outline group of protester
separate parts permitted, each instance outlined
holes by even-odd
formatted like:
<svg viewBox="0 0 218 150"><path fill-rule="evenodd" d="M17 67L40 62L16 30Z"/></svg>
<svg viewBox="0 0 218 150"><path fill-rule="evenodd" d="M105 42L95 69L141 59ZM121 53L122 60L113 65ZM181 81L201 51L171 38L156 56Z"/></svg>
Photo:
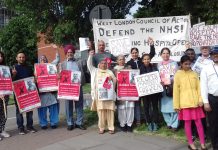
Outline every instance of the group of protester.
<svg viewBox="0 0 218 150"><path fill-rule="evenodd" d="M91 76L91 93L92 99L91 110L97 111L98 119L99 134L104 134L107 129L110 134L115 134L115 128L114 124L115 120L115 111L117 103L118 120L121 130L124 131L132 132L133 123L139 125L142 123L141 108L143 102L144 115L143 118L147 124L148 131L157 131L159 122L159 107L167 127L173 131L177 131L179 126L180 121L184 121L185 132L188 140L189 149L197 149L193 142L191 127L194 120L199 137L202 150L206 150L205 143L205 126L206 128L205 115L206 110L211 132L211 139L213 148L218 150L218 135L217 124L218 117L216 114L218 110L218 59L218 48L216 45L211 52L209 46L201 47L201 54L202 62L205 66L202 70L200 76L190 68L195 64L197 57L194 50L190 48L186 50L179 63L170 59L171 51L166 47L161 50L160 54L162 61L157 64L152 64L151 61L155 54L154 40L149 37L148 42L150 46L150 54L145 53L139 58L139 50L135 48L130 49L131 59L125 64L125 55L120 55L116 58L110 53L105 51L105 45L104 41L98 41L98 53L95 54L94 50L90 49L87 64L82 60L78 60L74 59L75 49L74 45L68 45L63 48L67 58L59 65L60 59L57 52L56 58L52 63L56 65L60 70L81 71L81 85L85 83L84 68L87 66ZM136 69L140 70L140 74L145 74L156 71L159 71L161 81L164 91L162 92L140 97L138 101L124 100L116 102L116 81L117 83L116 73L124 69ZM38 109L39 123L42 129L47 129L49 124L47 120L47 109L49 109L50 125L52 129L58 128L59 118L59 104L57 98L56 92L39 93L42 106ZM67 125L67 130L72 130L77 127L82 130L86 129L83 124L83 91L81 86L79 100L80 101L65 100L65 105ZM11 71L13 81L33 76L34 74L31 68L26 65L26 55L22 52L18 52L16 59L17 63ZM17 124L19 130L19 134L24 134L28 131L33 133L37 131L33 126L33 112L31 111L26 113L27 122L25 131L24 125L23 116L20 112L16 100L15 100ZM99 99L99 83L103 79L107 79L113 88L113 99L105 101ZM0 95L0 131L1 135L0 140L4 137L11 137L5 130L6 115L4 113L3 100L7 105L9 97L6 95ZM38 63L48 63L46 56L41 55ZM5 65L4 53L0 52L0 65ZM73 119L73 104L75 104L76 119ZM111 68L111 61L117 62L115 67Z"/></svg>

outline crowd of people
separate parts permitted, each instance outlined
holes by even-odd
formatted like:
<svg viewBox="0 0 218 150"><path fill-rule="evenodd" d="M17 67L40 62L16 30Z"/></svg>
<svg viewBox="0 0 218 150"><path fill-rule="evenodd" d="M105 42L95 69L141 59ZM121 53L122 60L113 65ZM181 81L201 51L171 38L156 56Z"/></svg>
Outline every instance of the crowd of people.
<svg viewBox="0 0 218 150"><path fill-rule="evenodd" d="M126 64L126 58L123 54L116 57L105 51L105 43L101 39L98 43L98 54L94 50L90 48L87 64L82 60L76 60L74 56L76 48L72 45L66 45L64 48L66 59L60 64L60 58L57 51L55 60L51 63L59 66L59 71L64 70L77 71L81 71L81 85L85 83L85 68L88 68L91 78L91 95L92 99L91 110L97 111L98 117L98 122L99 134L104 134L107 130L111 134L115 134L115 112L117 107L118 120L121 131L128 132L132 132L133 126L138 126L145 122L148 131L153 132L158 131L161 119L160 111L168 129L175 133L183 121L188 144L188 148L193 150L198 148L194 145L193 138L199 136L201 150L206 150L205 141L207 126L209 123L209 133L213 149L218 150L218 114L217 116L218 106L218 46L214 46L212 49L208 46L201 46L201 55L196 55L194 49L190 48L186 50L179 63L170 59L171 53L170 49L166 47L162 48L160 54L162 61L157 64L150 63L155 54L155 50L153 38L148 38L148 42L150 46L150 53L145 53L139 58L139 50L135 48L130 49L131 58ZM137 101L132 101L128 99L120 101L116 101L116 96L117 72L124 69L138 69L141 74L146 74L151 72L158 71L164 91L160 93L139 97ZM50 128L55 129L58 127L59 117L59 103L57 99L57 92L45 92L39 94L41 102L41 106L38 110L39 124L42 130L47 130L50 121ZM83 109L83 90L81 86L79 99L78 101L65 100L65 108L66 114L67 130L72 130L77 127L82 130L86 130L83 121L84 116ZM29 77L34 76L33 69L26 65L26 57L24 52L18 52L16 59L17 62L11 71L13 81ZM33 133L37 132L33 125L33 111L26 112L26 129L24 126L23 114L19 112L16 98L14 97L15 101L17 125L20 134L24 134L28 131ZM9 95L0 95L0 140L4 137L11 137L5 130L5 123L7 119L4 109L4 102L7 106ZM98 90L100 90L99 84L105 77L113 88L111 99L106 101L100 99ZM198 58L201 59L202 69L200 74L195 72L192 68ZM38 63L48 63L46 56L42 54L39 58ZM4 54L0 51L0 65L5 65L5 59ZM111 61L116 61L116 67L111 67ZM75 107L76 117L74 120L73 109ZM49 112L49 122L47 119L47 109ZM208 124L206 121L206 116L208 119Z"/></svg>

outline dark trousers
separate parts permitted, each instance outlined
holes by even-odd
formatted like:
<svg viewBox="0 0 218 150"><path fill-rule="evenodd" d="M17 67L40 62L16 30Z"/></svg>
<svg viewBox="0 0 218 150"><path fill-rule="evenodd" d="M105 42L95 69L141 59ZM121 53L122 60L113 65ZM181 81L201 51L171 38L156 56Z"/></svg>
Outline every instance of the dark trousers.
<svg viewBox="0 0 218 150"><path fill-rule="evenodd" d="M147 123L158 123L158 97L154 94L152 95L145 96L142 98L143 102L145 115L145 119Z"/></svg>
<svg viewBox="0 0 218 150"><path fill-rule="evenodd" d="M136 124L141 122L141 100L139 99L140 100L135 102L134 113L134 119L136 123Z"/></svg>
<svg viewBox="0 0 218 150"><path fill-rule="evenodd" d="M18 129L19 129L23 128L24 130L24 124L23 126L24 123L23 114L20 113L19 110L16 100L15 99L16 113L16 118ZM31 112L26 112L26 121L27 119L26 127L28 128L32 128L33 126L33 111L29 111Z"/></svg>
<svg viewBox="0 0 218 150"><path fill-rule="evenodd" d="M208 96L210 106L212 110L213 111L206 113L208 114L209 128L210 134L212 145L214 150L218 150L218 96L216 96L216 97L209 94L209 98Z"/></svg>

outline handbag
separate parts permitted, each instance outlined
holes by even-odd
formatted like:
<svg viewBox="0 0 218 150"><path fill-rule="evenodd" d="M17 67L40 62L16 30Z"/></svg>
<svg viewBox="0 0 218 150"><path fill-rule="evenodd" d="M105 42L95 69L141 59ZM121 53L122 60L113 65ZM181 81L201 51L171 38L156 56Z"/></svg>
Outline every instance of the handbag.
<svg viewBox="0 0 218 150"><path fill-rule="evenodd" d="M171 85L167 85L163 86L165 87L166 96L171 97L173 97L173 84L169 84Z"/></svg>

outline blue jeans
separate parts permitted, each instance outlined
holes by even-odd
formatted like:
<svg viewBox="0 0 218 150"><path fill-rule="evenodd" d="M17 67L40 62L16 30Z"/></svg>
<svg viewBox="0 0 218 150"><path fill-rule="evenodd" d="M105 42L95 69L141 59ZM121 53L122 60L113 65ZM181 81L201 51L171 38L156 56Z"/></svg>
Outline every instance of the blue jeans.
<svg viewBox="0 0 218 150"><path fill-rule="evenodd" d="M59 120L59 116L57 115L59 115L58 108L58 103L45 107L38 108L39 123L41 127L46 126L48 125L47 116L47 109L49 109L49 113L50 123L51 126L57 125Z"/></svg>
<svg viewBox="0 0 218 150"><path fill-rule="evenodd" d="M74 125L73 112L73 103L75 103L76 119L75 124L78 125L82 125L84 115L83 112L83 93L82 88L81 86L80 91L79 101L67 100L65 100L66 117L68 127L70 125Z"/></svg>
<svg viewBox="0 0 218 150"><path fill-rule="evenodd" d="M19 109L16 101L15 99L16 113L16 118L18 129L22 129L20 128L24 129L24 124L23 126L24 121L23 116L19 111ZM32 128L33 126L33 111L29 111L31 112L26 112L26 118L27 122L26 127L28 128Z"/></svg>

